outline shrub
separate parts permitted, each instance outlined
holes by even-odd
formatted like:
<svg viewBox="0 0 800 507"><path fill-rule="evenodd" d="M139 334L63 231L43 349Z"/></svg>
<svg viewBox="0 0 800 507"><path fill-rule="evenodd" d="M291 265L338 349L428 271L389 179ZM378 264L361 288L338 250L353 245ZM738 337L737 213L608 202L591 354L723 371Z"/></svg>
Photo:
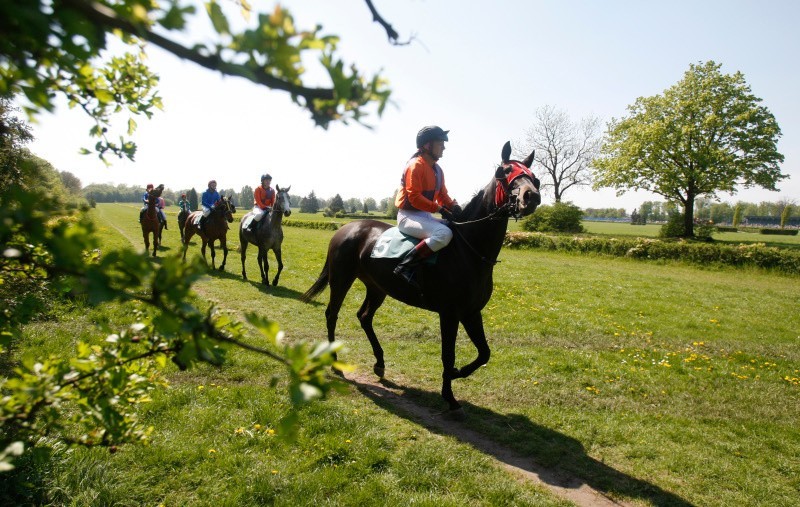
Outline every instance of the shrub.
<svg viewBox="0 0 800 507"><path fill-rule="evenodd" d="M738 232L738 227L721 226L717 226L716 228L717 232Z"/></svg>
<svg viewBox="0 0 800 507"><path fill-rule="evenodd" d="M564 203L558 202L551 206L547 205L541 206L532 214L525 218L522 223L523 230L534 232L553 232L576 233L584 232L584 227L580 224L583 214L580 208L571 203Z"/></svg>
<svg viewBox="0 0 800 507"><path fill-rule="evenodd" d="M685 228L683 222L684 218L683 214L677 213L673 213L669 215L668 220L661 228L659 233L659 237L664 238L672 238L683 237L685 233Z"/></svg>

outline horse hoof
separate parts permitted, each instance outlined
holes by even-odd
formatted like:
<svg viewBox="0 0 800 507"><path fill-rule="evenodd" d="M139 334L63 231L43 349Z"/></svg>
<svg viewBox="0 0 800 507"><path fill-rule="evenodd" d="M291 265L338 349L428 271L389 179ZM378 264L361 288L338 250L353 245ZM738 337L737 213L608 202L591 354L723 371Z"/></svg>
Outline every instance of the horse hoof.
<svg viewBox="0 0 800 507"><path fill-rule="evenodd" d="M462 406L456 409L452 409L445 413L445 416L449 419L455 421L462 421L466 420L466 414Z"/></svg>
<svg viewBox="0 0 800 507"><path fill-rule="evenodd" d="M373 372L381 379L383 379L385 375L385 367L375 366L373 368Z"/></svg>

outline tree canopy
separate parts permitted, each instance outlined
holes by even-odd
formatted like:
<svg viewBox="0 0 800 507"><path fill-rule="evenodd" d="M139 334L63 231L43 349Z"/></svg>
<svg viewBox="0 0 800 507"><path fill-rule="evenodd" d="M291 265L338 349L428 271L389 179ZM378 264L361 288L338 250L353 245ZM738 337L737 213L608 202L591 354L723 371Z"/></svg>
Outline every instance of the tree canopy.
<svg viewBox="0 0 800 507"><path fill-rule="evenodd" d="M621 194L630 189L642 189L664 196L667 200L681 203L684 208L684 235L692 236L694 201L699 196L717 197L718 192L735 193L738 186L748 187L756 185L776 191L776 183L789 176L781 173L779 165L785 158L776 150L781 131L773 115L752 92L742 73L721 74L720 65L711 61L691 65L682 80L659 95L639 98L628 108L629 116L612 120L608 125L606 141L601 150L601 156L594 161L594 188L613 187Z"/></svg>
<svg viewBox="0 0 800 507"><path fill-rule="evenodd" d="M247 21L251 18L251 8L246 0L223 5L216 0L205 3L206 12L216 38L193 38L186 28L198 14L194 6L178 0L155 2L147 0L9 0L0 4L0 97L21 94L27 99L25 110L31 117L44 110L53 111L58 96L66 97L70 107L79 107L95 121L89 135L98 139L93 151L105 162L108 154L134 159L137 145L128 139L136 129L136 116L149 117L163 105L156 89L158 78L145 64L148 45L155 45L181 58L227 75L242 77L271 89L288 92L297 104L308 111L316 125L326 128L333 121L361 123L373 104L381 115L391 94L386 81L379 75L367 78L353 65L347 64L337 57L338 36L323 34L320 24L311 29L298 29L290 12L278 4L271 13L256 14L253 28L235 31L225 8L235 5ZM303 55L315 52L329 80L328 87L313 87L305 81ZM128 115L124 133L116 140L111 134L112 119L121 112ZM117 38L132 51L120 56L108 56L109 37ZM391 41L396 42L397 34L376 12L370 0L365 0L375 20L382 24Z"/></svg>

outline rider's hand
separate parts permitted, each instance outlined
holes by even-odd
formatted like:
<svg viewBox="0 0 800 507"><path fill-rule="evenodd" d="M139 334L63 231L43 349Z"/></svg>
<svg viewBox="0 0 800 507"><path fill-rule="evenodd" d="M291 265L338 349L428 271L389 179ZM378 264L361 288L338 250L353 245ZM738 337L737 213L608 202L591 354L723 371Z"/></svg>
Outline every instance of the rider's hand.
<svg viewBox="0 0 800 507"><path fill-rule="evenodd" d="M452 213L455 215L460 215L462 212L462 208L456 203L454 203L452 207Z"/></svg>
<svg viewBox="0 0 800 507"><path fill-rule="evenodd" d="M440 213L442 217L451 222L455 221L453 214L450 210L444 207L440 207L439 212Z"/></svg>

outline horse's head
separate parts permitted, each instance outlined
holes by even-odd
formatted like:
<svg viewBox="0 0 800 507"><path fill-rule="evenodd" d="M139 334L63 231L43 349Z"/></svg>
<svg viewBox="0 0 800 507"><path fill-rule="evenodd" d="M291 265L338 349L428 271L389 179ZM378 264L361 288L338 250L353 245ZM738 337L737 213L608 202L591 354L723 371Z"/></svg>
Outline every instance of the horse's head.
<svg viewBox="0 0 800 507"><path fill-rule="evenodd" d="M497 182L495 200L495 206L507 206L511 216L519 218L532 214L541 202L539 191L540 182L529 169L534 159L535 150L522 161L511 160L511 147L510 142L506 142L501 153L502 162L498 167L495 174Z"/></svg>
<svg viewBox="0 0 800 507"><path fill-rule="evenodd" d="M274 209L282 214L286 217L291 216L291 205L289 193L291 186L282 189L279 185L276 185L276 196Z"/></svg>
<svg viewBox="0 0 800 507"><path fill-rule="evenodd" d="M236 211L235 207L231 199L231 196L223 196L215 203L214 208L224 214L226 221L230 223L233 222L233 215Z"/></svg>
<svg viewBox="0 0 800 507"><path fill-rule="evenodd" d="M161 195L164 189L165 188L163 184L160 184L148 193L148 198L151 199L155 199L154 203L155 201L156 203L158 199Z"/></svg>

